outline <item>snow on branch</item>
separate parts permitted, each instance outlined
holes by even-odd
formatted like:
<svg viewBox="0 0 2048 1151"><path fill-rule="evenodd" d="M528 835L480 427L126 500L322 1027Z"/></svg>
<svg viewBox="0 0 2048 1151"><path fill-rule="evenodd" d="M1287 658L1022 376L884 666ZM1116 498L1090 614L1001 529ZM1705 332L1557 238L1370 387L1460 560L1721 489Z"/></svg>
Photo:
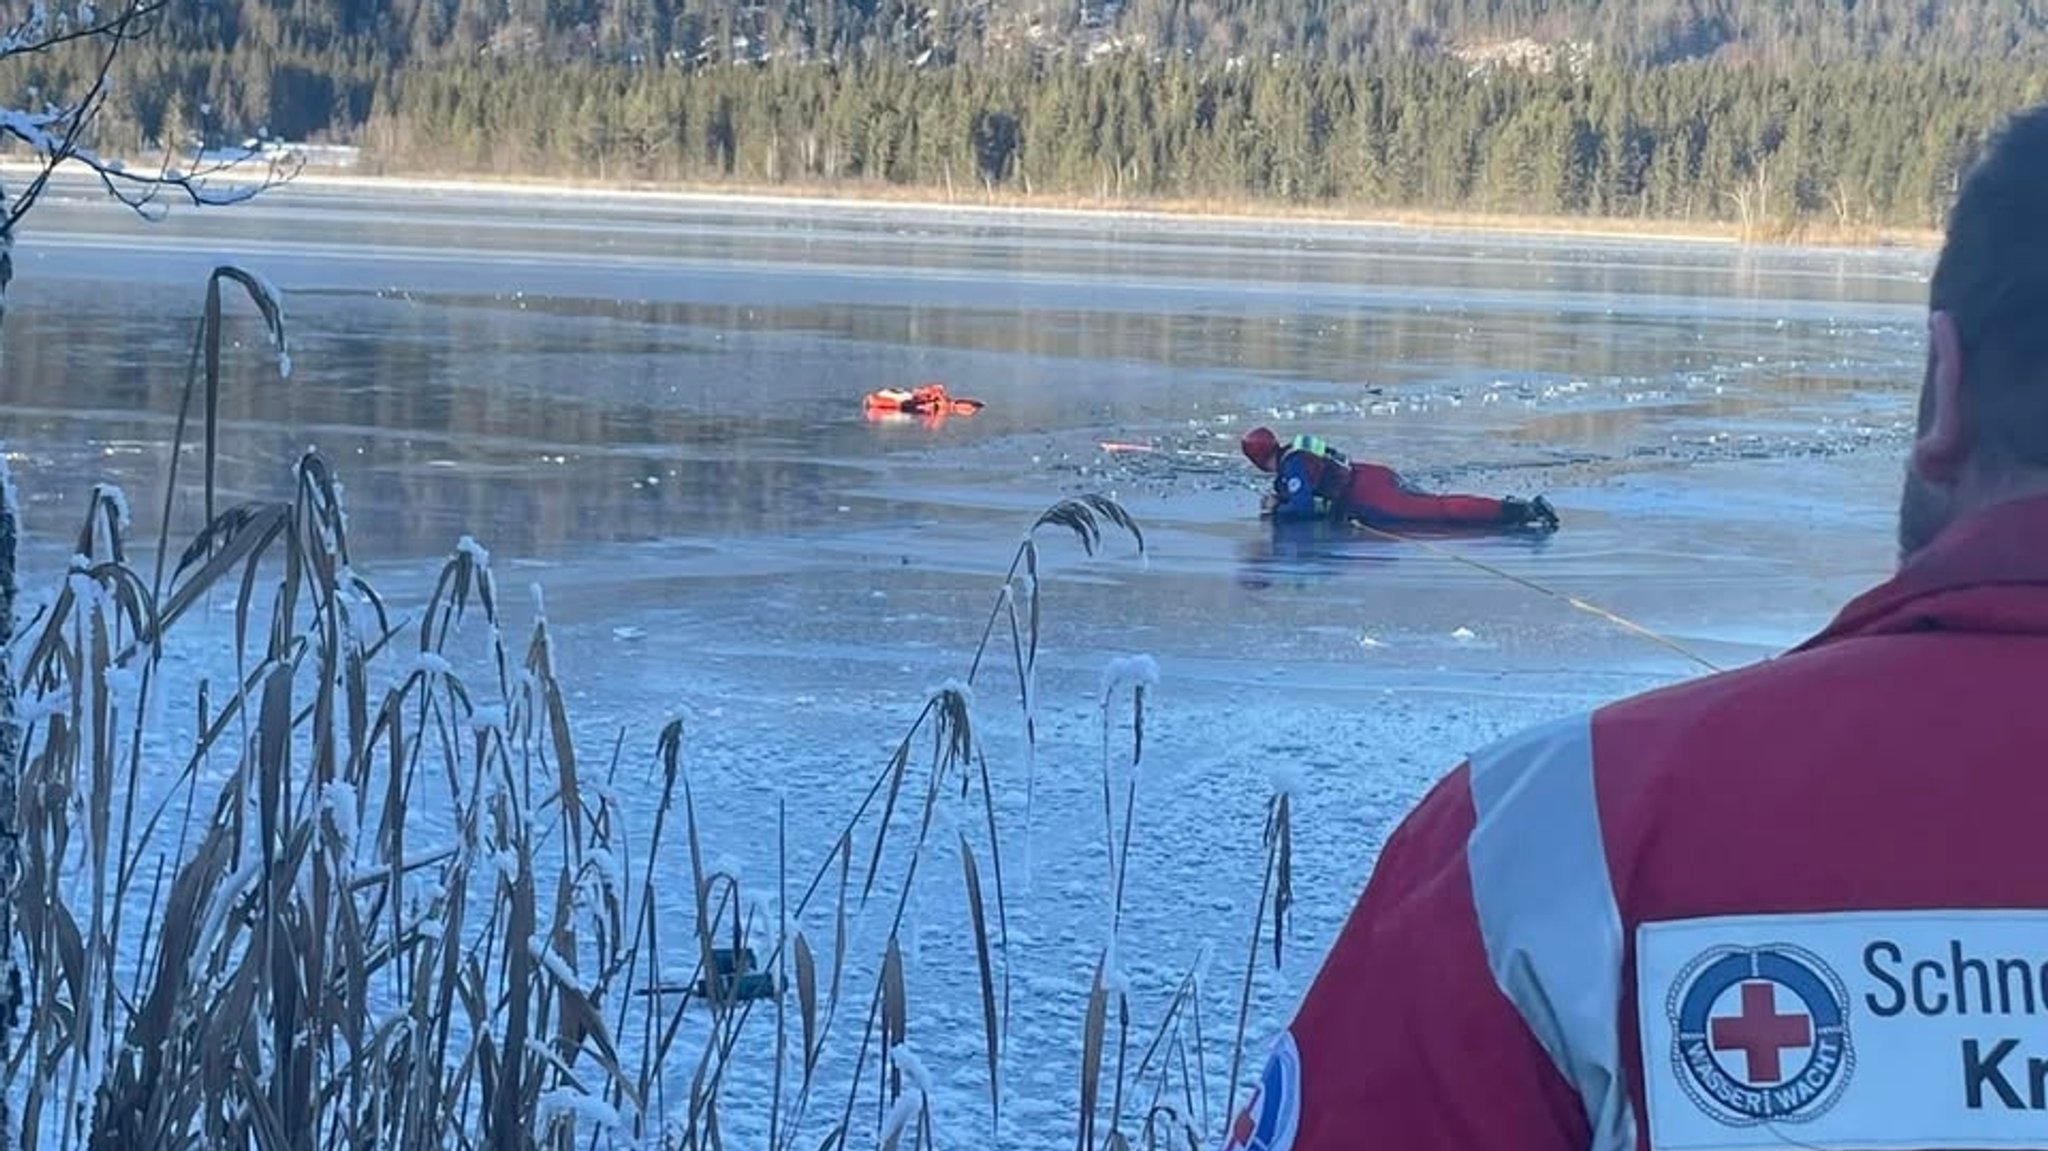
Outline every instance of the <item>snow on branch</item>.
<svg viewBox="0 0 2048 1151"><path fill-rule="evenodd" d="M125 0L114 15L104 18L90 0L78 0L75 10L53 10L48 0L32 0L27 14L0 32L0 67L15 58L44 53L66 44L89 42L99 54L92 81L76 99L51 101L32 89L28 94L41 108L0 107L0 143L21 142L38 156L38 171L19 194L0 193L0 236L8 235L42 195L56 172L69 163L91 172L110 196L148 219L162 218L164 197L184 198L196 206L219 206L244 201L290 179L304 163L296 153L277 154L258 141L247 143L237 155L209 159L202 145L189 164L177 165L169 151L156 170L132 171L119 159L103 158L83 141L108 96L113 65L124 47L153 31L153 18L168 8L169 0ZM255 180L219 187L209 185L208 178L237 170L260 156L265 162L263 174Z"/></svg>
<svg viewBox="0 0 2048 1151"><path fill-rule="evenodd" d="M91 0L82 0L74 11L53 13L46 0L34 0L26 15L0 34L0 59L18 55L44 52L78 40L112 38L124 40L140 39L149 31L145 20L168 7L169 0L132 0L117 16L102 20Z"/></svg>

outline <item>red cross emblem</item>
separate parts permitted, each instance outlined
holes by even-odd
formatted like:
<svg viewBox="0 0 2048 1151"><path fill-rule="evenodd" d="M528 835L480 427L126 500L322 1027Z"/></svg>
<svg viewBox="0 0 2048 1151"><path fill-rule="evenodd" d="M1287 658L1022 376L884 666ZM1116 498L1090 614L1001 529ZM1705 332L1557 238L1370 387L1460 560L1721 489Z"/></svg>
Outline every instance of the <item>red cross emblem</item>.
<svg viewBox="0 0 2048 1151"><path fill-rule="evenodd" d="M1745 1062L1745 1080L1754 1085L1778 1084L1784 1077L1781 1058L1784 1050L1809 1047L1813 1043L1812 1020L1805 1012L1781 1016L1776 1009L1775 983L1752 980L1741 985L1741 1014L1711 1019L1711 1045L1715 1051L1741 1051Z"/></svg>

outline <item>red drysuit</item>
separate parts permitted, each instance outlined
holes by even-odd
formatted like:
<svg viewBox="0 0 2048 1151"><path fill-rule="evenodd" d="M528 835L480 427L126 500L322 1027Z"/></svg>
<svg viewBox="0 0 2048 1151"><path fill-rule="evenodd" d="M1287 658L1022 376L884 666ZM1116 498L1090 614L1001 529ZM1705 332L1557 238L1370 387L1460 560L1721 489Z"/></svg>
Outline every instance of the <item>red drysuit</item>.
<svg viewBox="0 0 2048 1151"><path fill-rule="evenodd" d="M1298 436L1284 446L1268 428L1255 428L1241 439L1241 451L1258 467L1275 475L1273 515L1278 520L1308 520L1324 518L1341 504L1344 518L1375 524L1437 524L1457 526L1547 524L1555 527L1555 515L1547 502L1460 494L1435 494L1415 490L1395 471L1387 466L1351 460L1316 436Z"/></svg>
<svg viewBox="0 0 2048 1151"><path fill-rule="evenodd" d="M1556 721L1481 750L1443 780L1397 830L1224 1145L1266 1151L1455 1148L1465 1151L1632 1151L1648 1149L2048 1147L2048 754L2048 497L2001 505L1957 523L1889 580L1850 603L1823 633L1781 658Z"/></svg>
<svg viewBox="0 0 2048 1151"><path fill-rule="evenodd" d="M1348 507L1353 515L1369 522L1425 522L1455 524L1495 524L1520 521L1520 517L1509 512L1516 507L1499 498L1460 494L1433 494L1413 490L1393 469L1382 465L1353 461L1349 463L1350 479Z"/></svg>

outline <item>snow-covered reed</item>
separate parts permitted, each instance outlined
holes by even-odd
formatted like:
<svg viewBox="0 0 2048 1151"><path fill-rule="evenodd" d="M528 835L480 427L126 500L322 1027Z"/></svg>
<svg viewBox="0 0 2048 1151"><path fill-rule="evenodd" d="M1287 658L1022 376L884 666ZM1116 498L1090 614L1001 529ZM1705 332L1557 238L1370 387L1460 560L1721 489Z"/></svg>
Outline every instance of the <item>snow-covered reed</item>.
<svg viewBox="0 0 2048 1151"><path fill-rule="evenodd" d="M1005 1058L1013 1011L1008 893L996 777L977 727L977 677L1007 636L1032 772L1045 531L1073 537L1091 557L1118 531L1144 551L1144 535L1120 505L1096 495L1059 501L1034 520L1017 549L964 678L935 689L831 844L808 844L824 862L794 885L785 834L773 876L744 878L707 857L681 720L636 754L619 734L599 758L575 732L538 586L532 622L518 645L488 550L465 536L451 550L422 612L400 621L354 562L341 484L317 450L293 460L283 497L215 506L224 285L241 286L256 304L284 370L283 309L266 280L231 268L215 272L198 331L153 568L134 553L121 493L97 487L65 580L14 645L23 740L17 933L26 1008L5 1052L25 1148L524 1149L725 1147L737 1129L764 1135L769 1149L986 1143L983 1131L937 1131L933 1094L962 1089L921 1059L903 934L921 886L957 867L974 968L957 974L977 992L989 1137L1078 1147L1197 1146L1227 1118L1244 1039L1241 1015L1227 1079L1217 1081L1202 1024L1199 956L1167 1004L1133 1004L1117 946L1153 663L1140 657L1107 668L1102 685L1104 878L1112 895L1085 1015L1072 1021L1082 1068L1071 1132L1006 1130ZM1271 806L1267 887L1250 942L1255 963L1269 924L1276 960L1289 900L1288 799ZM172 558L176 470L195 398L201 398L202 527ZM772 1084L729 1097L741 1047L773 1050ZM660 780L659 795L620 796L620 764L644 754ZM663 922L655 897L685 881L690 923ZM686 839L688 877L657 873L665 840ZM1128 701L1129 757L1112 749ZM858 943L856 927L880 923L879 938ZM204 671L232 664L226 687Z"/></svg>

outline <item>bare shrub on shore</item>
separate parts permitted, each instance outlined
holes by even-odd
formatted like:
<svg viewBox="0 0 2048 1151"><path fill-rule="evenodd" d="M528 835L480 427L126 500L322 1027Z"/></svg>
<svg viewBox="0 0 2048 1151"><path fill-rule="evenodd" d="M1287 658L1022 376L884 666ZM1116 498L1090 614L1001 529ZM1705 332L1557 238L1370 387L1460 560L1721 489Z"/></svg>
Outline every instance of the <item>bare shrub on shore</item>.
<svg viewBox="0 0 2048 1151"><path fill-rule="evenodd" d="M538 587L532 624L518 643L485 547L465 537L452 550L422 611L404 621L356 569L341 484L317 451L294 462L287 498L215 505L224 287L241 287L258 307L284 366L284 313L262 278L224 267L208 282L151 575L136 550L122 493L97 486L61 587L16 645L21 702L20 873L12 904L23 962L26 1022L5 1050L26 1148L503 1149L726 1146L730 1080L741 1043L773 1044L774 1062L765 1126L769 1148L931 1145L934 1083L917 1045L901 935L921 876L956 856L980 1022L991 1136L1001 1137L1011 1011L1009 902L995 776L978 728L973 681L1005 632L1032 766L1041 616L1041 531L1065 532L1093 556L1118 532L1145 551L1144 533L1119 504L1095 495L1060 501L1035 520L1019 545L964 680L934 690L831 843L800 890L792 890L787 834L779 831L773 883L750 886L709 858L680 720L665 725L650 750L660 794L621 801L624 731L595 759L574 732ZM1142 659L1112 666L1101 691L1103 844L1113 917L1077 1030L1076 1147L1196 1147L1234 1097L1246 1021L1241 1011L1227 1082L1215 1085L1195 970L1153 1014L1133 1003L1117 952L1153 669ZM169 542L178 466L195 400L202 430L202 528L174 557ZM1276 961L1289 891L1288 806L1278 796L1267 825L1267 887L1251 940L1255 963L1270 909ZM676 834L687 841L689 925L665 923L656 908L663 845ZM222 688L197 670L229 624L233 680ZM852 924L883 912L880 954L856 955ZM0 518L0 588L12 563L12 515ZM1129 703L1129 756L1117 752L1120 708Z"/></svg>

